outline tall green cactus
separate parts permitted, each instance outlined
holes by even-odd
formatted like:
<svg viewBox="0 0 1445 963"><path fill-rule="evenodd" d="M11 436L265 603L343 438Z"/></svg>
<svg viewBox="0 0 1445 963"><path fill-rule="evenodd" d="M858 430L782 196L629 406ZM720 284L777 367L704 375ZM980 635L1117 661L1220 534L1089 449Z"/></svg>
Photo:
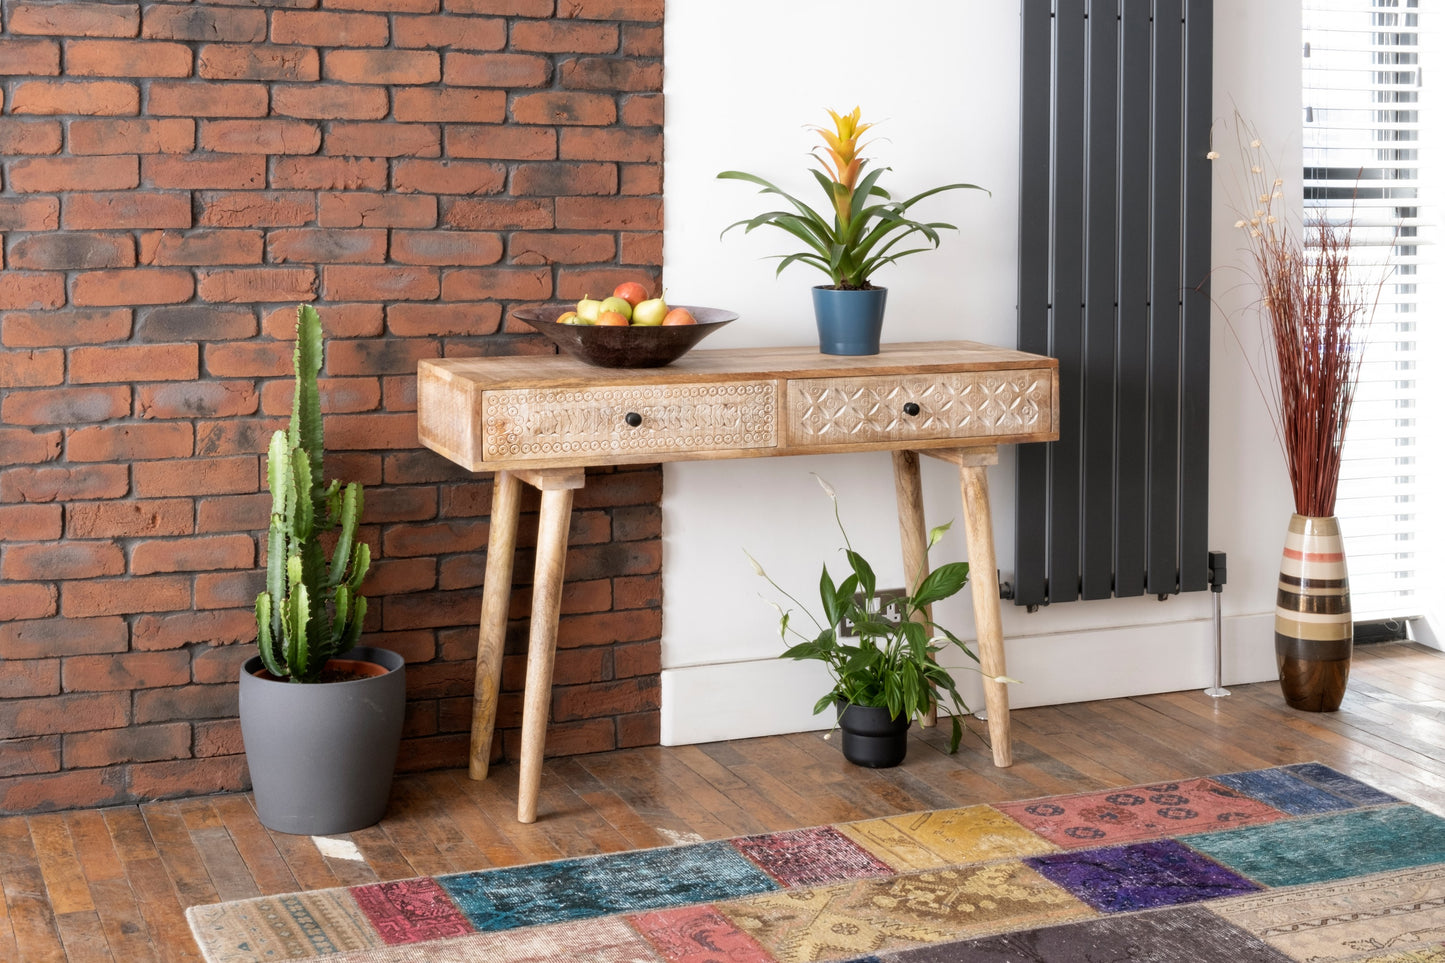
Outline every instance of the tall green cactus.
<svg viewBox="0 0 1445 963"><path fill-rule="evenodd" d="M370 566L370 546L354 537L364 502L359 483L322 482L324 445L318 383L324 349L320 319L314 308L303 304L298 310L294 356L295 392L289 429L274 433L267 453L267 478L273 503L268 534L266 588L256 598L258 645L266 669L275 677L303 683L318 682L326 661L358 644L368 603L358 590ZM339 527L329 565L319 535Z"/></svg>

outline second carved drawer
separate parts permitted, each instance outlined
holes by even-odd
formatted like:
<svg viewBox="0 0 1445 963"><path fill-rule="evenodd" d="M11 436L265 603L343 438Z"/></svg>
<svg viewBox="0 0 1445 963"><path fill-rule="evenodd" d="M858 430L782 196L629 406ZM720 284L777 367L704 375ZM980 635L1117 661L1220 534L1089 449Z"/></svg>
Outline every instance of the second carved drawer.
<svg viewBox="0 0 1445 963"><path fill-rule="evenodd" d="M1041 368L985 372L958 372L908 376L793 379L788 382L784 403L788 446L802 447L912 440L1007 436L1052 430L1052 370Z"/></svg>

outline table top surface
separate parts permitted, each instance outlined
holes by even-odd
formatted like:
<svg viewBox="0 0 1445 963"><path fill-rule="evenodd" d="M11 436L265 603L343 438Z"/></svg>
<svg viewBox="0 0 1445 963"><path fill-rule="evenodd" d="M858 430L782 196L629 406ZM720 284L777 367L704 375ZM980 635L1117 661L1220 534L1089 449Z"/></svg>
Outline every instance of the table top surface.
<svg viewBox="0 0 1445 963"><path fill-rule="evenodd" d="M906 375L931 371L997 371L1058 366L1056 360L1045 356L968 341L934 341L882 345L879 355L841 356L821 354L815 346L799 346L694 350L670 365L654 368L607 368L590 365L566 355L542 355L440 359L420 361L420 371L433 378L474 383L497 388L550 386L561 387L649 384L699 383L746 378L815 378Z"/></svg>

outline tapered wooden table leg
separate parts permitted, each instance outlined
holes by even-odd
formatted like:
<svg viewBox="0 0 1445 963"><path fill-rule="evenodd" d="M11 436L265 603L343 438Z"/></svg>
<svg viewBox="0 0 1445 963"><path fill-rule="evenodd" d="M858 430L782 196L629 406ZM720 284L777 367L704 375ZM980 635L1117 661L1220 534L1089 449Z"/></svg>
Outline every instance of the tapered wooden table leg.
<svg viewBox="0 0 1445 963"><path fill-rule="evenodd" d="M567 541L573 495L571 487L542 490L523 715L518 812L518 820L523 823L535 822L549 707Z"/></svg>
<svg viewBox="0 0 1445 963"><path fill-rule="evenodd" d="M929 572L927 554L927 531L922 500L922 489L918 453L911 451L894 451L892 455L904 576L907 589L911 596ZM936 725L937 711L934 706L920 720L921 726L930 727ZM919 621L927 617L923 611L914 616Z"/></svg>
<svg viewBox="0 0 1445 963"><path fill-rule="evenodd" d="M974 612L990 738L995 766L1011 767L1012 761L1008 697L1005 683L992 680L1006 674L1001 618L996 578L996 563L987 484L986 468L981 465L961 465L960 469Z"/></svg>
<svg viewBox="0 0 1445 963"><path fill-rule="evenodd" d="M513 564L520 505L520 482L513 473L500 471L495 474L476 667L469 767L470 778L477 780L486 779L495 724L504 650L507 615L511 593Z"/></svg>

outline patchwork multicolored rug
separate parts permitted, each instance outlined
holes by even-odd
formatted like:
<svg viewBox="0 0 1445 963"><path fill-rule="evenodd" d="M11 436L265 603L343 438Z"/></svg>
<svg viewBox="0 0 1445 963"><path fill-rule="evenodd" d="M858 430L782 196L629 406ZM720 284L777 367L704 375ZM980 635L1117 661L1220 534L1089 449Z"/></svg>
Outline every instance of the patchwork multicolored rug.
<svg viewBox="0 0 1445 963"><path fill-rule="evenodd" d="M208 963L235 963L322 958L330 963L798 963L809 960L860 963L1098 963L1133 960L1157 963L1261 963L1265 961L1445 963L1445 820L1322 765L1311 763L1106 791L921 813L697 844L198 906L187 911L193 933Z"/></svg>

